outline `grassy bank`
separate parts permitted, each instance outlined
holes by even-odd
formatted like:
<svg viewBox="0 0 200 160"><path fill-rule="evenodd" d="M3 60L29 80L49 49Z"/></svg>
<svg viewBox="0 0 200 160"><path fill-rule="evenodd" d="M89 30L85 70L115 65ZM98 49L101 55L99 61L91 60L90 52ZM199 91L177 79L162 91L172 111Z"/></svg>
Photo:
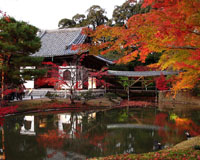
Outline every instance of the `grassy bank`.
<svg viewBox="0 0 200 160"><path fill-rule="evenodd" d="M18 101L10 103L9 105L13 106L17 105L18 106L17 111L21 112L21 111L42 109L59 108L65 108L69 107L80 108L91 107L89 108L100 107L107 107L114 106L118 104L119 104L120 100L121 99L117 99L113 101L108 100L110 99L105 98L101 97L103 98L99 98L88 100L84 105L82 101L75 101L75 104L70 104L70 100L68 99L56 99L52 100L48 98L35 99L31 100Z"/></svg>
<svg viewBox="0 0 200 160"><path fill-rule="evenodd" d="M98 158L93 158L89 160L200 160L200 136L198 136L182 142L178 144L171 148L162 150L158 152L153 152L141 154L129 154L115 155L106 157Z"/></svg>

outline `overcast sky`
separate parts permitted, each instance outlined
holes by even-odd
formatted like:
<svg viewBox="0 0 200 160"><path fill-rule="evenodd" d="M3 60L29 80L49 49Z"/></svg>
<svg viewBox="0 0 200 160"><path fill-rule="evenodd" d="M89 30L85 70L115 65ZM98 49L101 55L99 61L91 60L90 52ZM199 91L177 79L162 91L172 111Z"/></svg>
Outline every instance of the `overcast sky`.
<svg viewBox="0 0 200 160"><path fill-rule="evenodd" d="M18 20L22 20L27 22L41 29L56 29L58 25L59 20L63 18L67 18L71 19L77 13L87 15L86 10L93 5L99 5L104 9L106 10L108 18L112 18L112 11L114 10L114 6L123 4L126 0L0 0L0 10L4 12Z"/></svg>

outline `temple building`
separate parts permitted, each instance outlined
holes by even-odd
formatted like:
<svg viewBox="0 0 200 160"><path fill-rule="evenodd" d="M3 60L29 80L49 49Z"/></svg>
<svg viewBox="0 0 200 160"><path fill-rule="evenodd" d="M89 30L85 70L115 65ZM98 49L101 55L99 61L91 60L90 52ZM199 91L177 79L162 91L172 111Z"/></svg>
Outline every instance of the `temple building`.
<svg viewBox="0 0 200 160"><path fill-rule="evenodd" d="M82 33L83 28L66 28L68 29L46 30L40 32L39 36L41 39L41 46L40 50L32 55L34 57L42 57L44 58L43 62L51 62L58 66L58 73L57 78L63 81L64 83L56 85L48 85L38 86L35 79L33 80L27 80L25 84L24 84L26 88L42 88L40 87L48 88L48 87L56 89L69 89L70 87L74 87L78 84L78 89L86 89L97 88L96 81L96 77L92 77L90 73L100 71L103 67L114 64L113 62L104 58L100 56L88 55L88 51L81 51L78 49L73 50L72 48L74 45L78 45L83 44L88 42L87 36ZM54 75L49 72L43 77L46 78L55 77L55 73Z"/></svg>

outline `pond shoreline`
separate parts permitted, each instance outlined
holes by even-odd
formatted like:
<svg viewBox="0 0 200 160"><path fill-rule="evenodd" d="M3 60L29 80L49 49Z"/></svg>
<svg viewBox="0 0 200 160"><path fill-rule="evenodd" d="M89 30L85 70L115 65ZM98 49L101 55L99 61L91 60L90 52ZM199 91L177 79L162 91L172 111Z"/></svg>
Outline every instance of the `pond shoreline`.
<svg viewBox="0 0 200 160"><path fill-rule="evenodd" d="M107 99L109 98L100 97L102 98L97 98L88 100L85 104L80 100L75 100L75 104L70 104L70 100L61 98L52 100L48 98L43 98L30 100L14 101L9 103L8 106L13 106L17 105L18 106L17 111L13 114L12 115L16 114L34 113L41 112L62 111L73 111L73 112L93 110L101 110L119 108L124 108L128 107L133 108L141 108L139 107L146 108L155 108L155 107L162 111L169 110L167 109L172 109L176 111L183 110L189 110L200 109L200 105L182 104L171 102L163 102L159 103L155 102L145 102L143 99L143 102L140 98L139 101L135 99L132 100L134 101L129 101L123 100L119 98L112 100Z"/></svg>
<svg viewBox="0 0 200 160"><path fill-rule="evenodd" d="M137 159L139 160L158 159L187 159L188 157L190 158L196 159L196 158L200 159L200 151L199 149L195 149L195 146L200 146L200 134L199 136L193 137L187 140L181 142L172 147L160 150L161 151L152 152L137 154L128 154L114 155L106 157L91 158L88 160L117 160L126 159L133 160ZM191 157L190 156L191 154Z"/></svg>
<svg viewBox="0 0 200 160"><path fill-rule="evenodd" d="M167 103L176 104L193 105L199 105L200 107L200 98L199 96L195 96L191 93L193 92L186 91L182 91L175 94L177 95L174 95L174 92L170 91L159 91L158 96L159 97L158 102L161 103Z"/></svg>
<svg viewBox="0 0 200 160"><path fill-rule="evenodd" d="M123 104L121 99L111 101L106 98L100 98L89 100L86 104L82 104L82 101L75 101L75 105L70 103L69 99L63 99L51 100L46 98L46 99L29 100L12 102L9 104L13 106L15 105L19 105L19 108L18 108L16 113L12 114L8 114L7 116L13 115L37 113L37 112L41 113L48 114L51 112L58 112L58 113L67 111L72 112L76 112L92 110L99 110L101 111L108 110L116 108L124 108L128 106L124 105L120 106L119 104ZM170 152L175 152L177 153L182 152L186 152L182 150L193 150L195 144L200 145L200 136L198 136L190 139L186 141L181 142L174 146L157 152L153 152L135 155L136 154L130 154L130 159L135 159L135 157L139 155L141 156L145 156L149 154L162 154ZM96 158L99 159L109 159L109 157L103 157L101 158ZM159 106L154 103L154 107L159 108ZM147 106L143 107L144 108L151 108L153 107ZM140 108L140 106L132 106L135 108ZM133 101L131 102L135 102L137 101ZM112 159L116 159L114 158L112 157Z"/></svg>
<svg viewBox="0 0 200 160"><path fill-rule="evenodd" d="M123 100L120 98L110 100L107 98L101 97L103 98L97 98L89 100L85 103L82 102L84 101L79 100L75 100L75 104L71 104L69 99L56 99L52 100L47 98L36 99L32 100L26 100L10 102L7 106L11 106L18 105L17 112L21 113L34 112L41 112L57 110L67 110L71 111L94 110L108 109L115 108L134 107L138 108L139 107L148 108L157 107L157 103L148 102L142 101L135 101L137 100L131 101Z"/></svg>

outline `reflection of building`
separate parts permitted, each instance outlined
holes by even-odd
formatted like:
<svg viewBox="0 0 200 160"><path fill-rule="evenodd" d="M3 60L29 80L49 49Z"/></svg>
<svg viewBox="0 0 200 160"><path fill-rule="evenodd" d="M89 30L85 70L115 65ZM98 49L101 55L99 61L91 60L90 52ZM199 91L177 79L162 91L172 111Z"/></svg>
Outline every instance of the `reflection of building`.
<svg viewBox="0 0 200 160"><path fill-rule="evenodd" d="M78 130L78 132L82 132L82 116L80 115L74 114L76 115L74 115L70 113L66 113L64 114L59 114L58 117L58 130L63 132L69 134L70 138L74 138L75 136L75 134Z"/></svg>
<svg viewBox="0 0 200 160"><path fill-rule="evenodd" d="M40 117L39 120L39 128L41 129L42 128L46 128L47 124L47 118L45 117Z"/></svg>
<svg viewBox="0 0 200 160"><path fill-rule="evenodd" d="M25 116L24 119L25 122L21 128L20 134L27 135L36 135L35 129L34 116Z"/></svg>
<svg viewBox="0 0 200 160"><path fill-rule="evenodd" d="M76 114L70 113L65 113L63 114L58 114L58 130L63 132L64 133L69 134L70 138L74 138L77 136L74 134L78 134L82 132L83 128L82 121L84 116L79 114L80 115ZM95 113L91 113L87 115L87 120L89 120L93 118L96 118L96 113L94 112Z"/></svg>
<svg viewBox="0 0 200 160"><path fill-rule="evenodd" d="M96 119L96 114L95 112L93 113L87 114L81 113L83 114L70 113L66 113L55 115L48 117L44 115L42 116L32 116L34 115L26 116L24 118L24 122L22 128L21 126L20 134L25 135L33 135L40 134L40 132L43 132L50 129L48 128L50 127L68 135L69 135L70 138L76 138L77 134L81 133L83 129L83 125L82 122L83 118L86 118L86 120ZM51 118L52 118L52 120L48 119Z"/></svg>
<svg viewBox="0 0 200 160"><path fill-rule="evenodd" d="M61 160L65 159L70 160L85 160L86 158L86 156L80 154L80 153L71 152L67 151L69 152L63 152L53 149L47 148L47 155L49 155L48 160L54 160L56 159Z"/></svg>
<svg viewBox="0 0 200 160"><path fill-rule="evenodd" d="M88 114L88 120L95 119L96 117L96 112L95 112Z"/></svg>
<svg viewBox="0 0 200 160"><path fill-rule="evenodd" d="M59 131L63 131L64 133L64 128L68 127L67 126L67 123L70 127L69 123L70 125L70 121L71 115L69 114L59 114L58 117L58 129Z"/></svg>

